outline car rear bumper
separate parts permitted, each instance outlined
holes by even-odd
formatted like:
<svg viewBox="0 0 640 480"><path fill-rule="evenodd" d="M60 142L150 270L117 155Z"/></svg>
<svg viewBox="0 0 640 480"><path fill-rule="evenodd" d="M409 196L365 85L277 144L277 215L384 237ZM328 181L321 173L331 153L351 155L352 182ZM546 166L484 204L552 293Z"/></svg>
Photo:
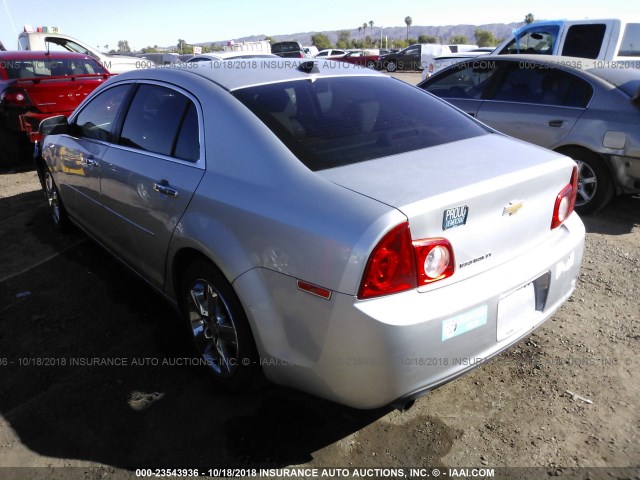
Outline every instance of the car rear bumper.
<svg viewBox="0 0 640 480"><path fill-rule="evenodd" d="M266 375L274 382L294 387L343 404L358 408L375 408L409 401L477 366L515 343L543 323L569 298L575 287L583 254L585 229L581 221L575 213L544 243L520 256L490 270L445 287L421 293L416 290L363 301L352 296L333 292L331 299L327 300L296 289L296 278L261 269L255 269L238 278L234 284L250 320Z"/></svg>

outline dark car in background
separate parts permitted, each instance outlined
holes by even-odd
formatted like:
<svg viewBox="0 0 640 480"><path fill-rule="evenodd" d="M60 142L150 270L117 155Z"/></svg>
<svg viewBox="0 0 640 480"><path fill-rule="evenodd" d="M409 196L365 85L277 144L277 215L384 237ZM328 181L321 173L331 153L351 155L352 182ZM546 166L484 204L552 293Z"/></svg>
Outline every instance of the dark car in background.
<svg viewBox="0 0 640 480"><path fill-rule="evenodd" d="M307 55L304 49L300 43L296 41L283 41L274 43L271 47L271 53L284 58L307 58Z"/></svg>
<svg viewBox="0 0 640 480"><path fill-rule="evenodd" d="M597 68L602 62L582 58L562 57L542 57L538 55L491 55L455 64L422 82L419 87L453 104L465 112L497 130L512 136L570 156L578 163L580 173L576 209L581 213L591 213L601 208L616 194L640 194L640 70L633 68Z"/></svg>
<svg viewBox="0 0 640 480"><path fill-rule="evenodd" d="M69 115L81 102L85 97L110 76L109 72L93 58L83 54L64 52L6 51L0 53L0 166L13 165L29 159L33 150L31 142L38 140L38 127L41 120L56 115Z"/></svg>
<svg viewBox="0 0 640 480"><path fill-rule="evenodd" d="M352 64L362 66L373 69L376 69L378 65L380 57L379 55L372 55L366 52L361 50L351 51L345 54L334 57L328 57L328 59Z"/></svg>

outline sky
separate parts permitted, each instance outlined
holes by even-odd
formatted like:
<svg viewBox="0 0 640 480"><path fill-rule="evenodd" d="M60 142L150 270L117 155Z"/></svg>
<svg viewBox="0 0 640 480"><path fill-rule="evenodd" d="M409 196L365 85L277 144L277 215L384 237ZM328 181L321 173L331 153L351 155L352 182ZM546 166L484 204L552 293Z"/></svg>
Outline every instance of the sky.
<svg viewBox="0 0 640 480"><path fill-rule="evenodd" d="M532 13L536 19L638 18L637 0L539 0L535 2L516 0L460 0L436 2L421 0L405 0L398 2L383 0L328 2L310 2L302 0L110 0L99 2L84 0L0 0L0 39L8 50L17 48L17 36L25 24L33 26L55 26L65 33L102 50L115 48L119 40L127 40L133 50L156 45L163 47L175 45L178 39L184 39L188 44L230 40L252 35L279 35L314 31L352 29L373 20L375 35L379 27L404 26L404 17L412 16L413 25L436 26L441 25L503 23L522 22L526 14Z"/></svg>

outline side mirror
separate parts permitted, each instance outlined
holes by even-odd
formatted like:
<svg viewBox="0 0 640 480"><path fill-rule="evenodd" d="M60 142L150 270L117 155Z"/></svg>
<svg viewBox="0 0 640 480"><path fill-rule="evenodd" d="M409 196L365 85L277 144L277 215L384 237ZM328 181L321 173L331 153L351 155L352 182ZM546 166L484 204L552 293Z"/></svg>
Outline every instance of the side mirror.
<svg viewBox="0 0 640 480"><path fill-rule="evenodd" d="M41 121L39 127L39 131L40 135L44 136L52 134L64 134L69 133L70 127L67 117L63 115L57 115L46 119Z"/></svg>

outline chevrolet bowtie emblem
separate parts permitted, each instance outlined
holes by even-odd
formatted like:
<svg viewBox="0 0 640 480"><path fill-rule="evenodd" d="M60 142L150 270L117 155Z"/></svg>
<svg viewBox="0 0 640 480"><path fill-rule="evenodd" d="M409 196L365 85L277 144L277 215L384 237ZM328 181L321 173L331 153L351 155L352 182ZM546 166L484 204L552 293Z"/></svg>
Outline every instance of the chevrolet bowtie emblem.
<svg viewBox="0 0 640 480"><path fill-rule="evenodd" d="M523 207L524 201L520 200L516 200L511 202L507 205L504 207L502 215L504 216L506 215L510 216L516 214Z"/></svg>

